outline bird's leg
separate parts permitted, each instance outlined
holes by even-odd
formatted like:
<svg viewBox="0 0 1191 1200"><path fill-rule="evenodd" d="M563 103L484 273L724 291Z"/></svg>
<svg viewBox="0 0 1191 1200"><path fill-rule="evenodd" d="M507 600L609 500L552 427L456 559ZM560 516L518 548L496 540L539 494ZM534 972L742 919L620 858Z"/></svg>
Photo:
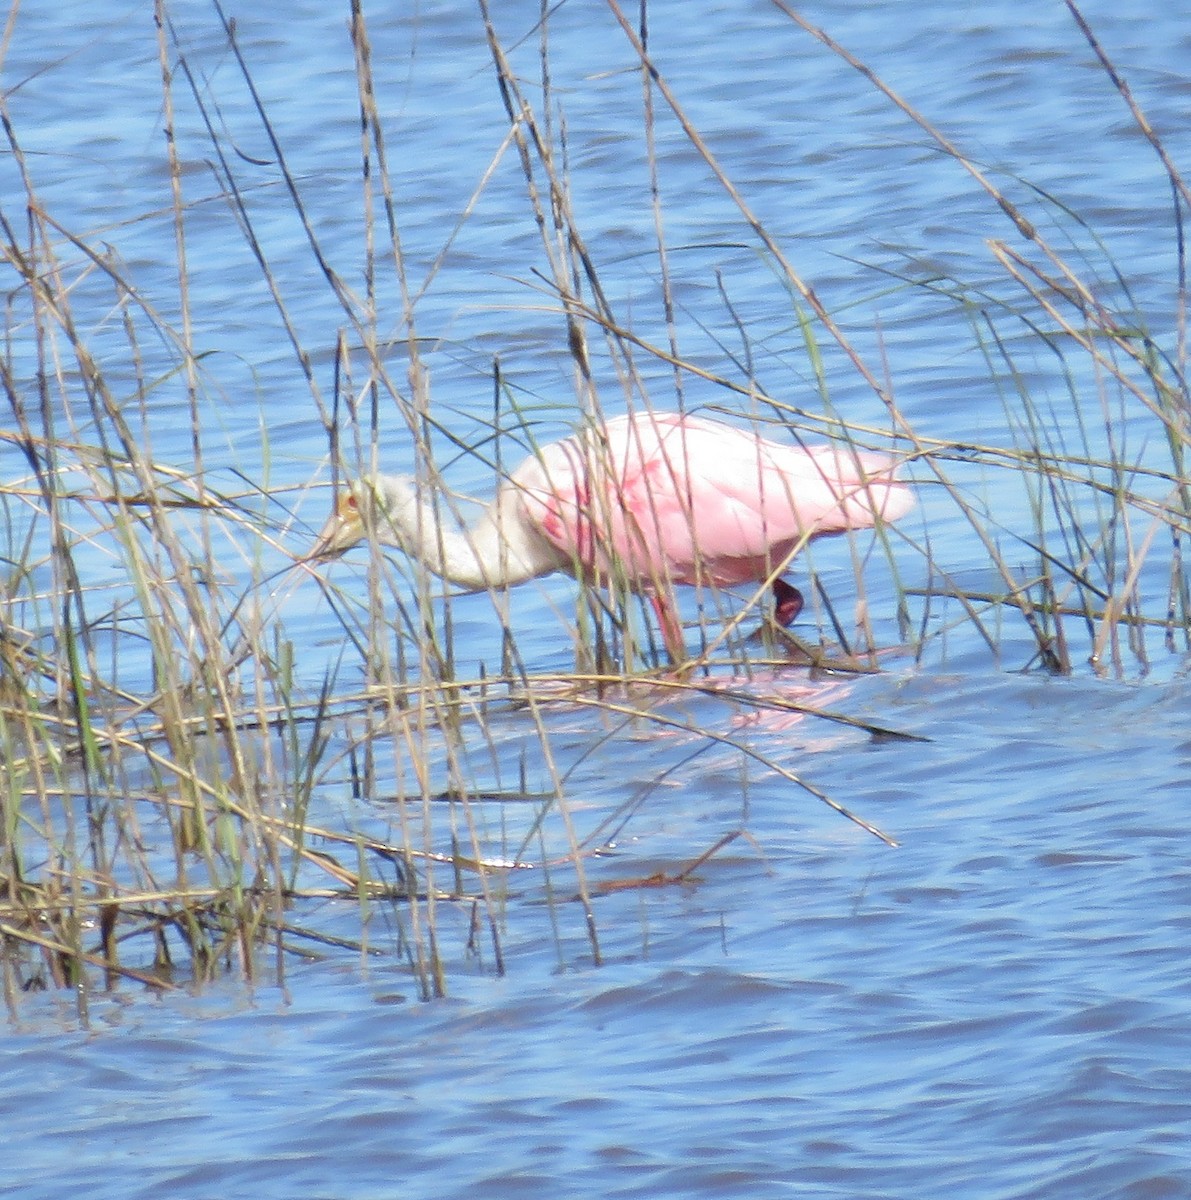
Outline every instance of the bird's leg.
<svg viewBox="0 0 1191 1200"><path fill-rule="evenodd" d="M772 584L775 600L774 619L777 624L784 628L792 624L801 612L805 603L803 595L799 590L779 577Z"/></svg>
<svg viewBox="0 0 1191 1200"><path fill-rule="evenodd" d="M649 600L656 613L666 649L673 664L678 665L687 659L682 628L671 602L654 592L649 592Z"/></svg>

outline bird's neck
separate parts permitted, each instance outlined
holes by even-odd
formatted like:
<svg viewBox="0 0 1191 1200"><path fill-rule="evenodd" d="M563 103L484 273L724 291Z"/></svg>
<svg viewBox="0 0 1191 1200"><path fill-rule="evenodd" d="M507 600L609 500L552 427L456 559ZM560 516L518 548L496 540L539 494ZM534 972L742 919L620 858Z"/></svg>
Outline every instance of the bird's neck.
<svg viewBox="0 0 1191 1200"><path fill-rule="evenodd" d="M413 513L414 527L404 531L412 544L408 547L428 569L451 584L472 591L515 585L566 567L552 547L526 525L520 513L515 492L503 488L494 503L486 508L470 526L458 529L452 521L443 524L443 514L426 498L416 497Z"/></svg>

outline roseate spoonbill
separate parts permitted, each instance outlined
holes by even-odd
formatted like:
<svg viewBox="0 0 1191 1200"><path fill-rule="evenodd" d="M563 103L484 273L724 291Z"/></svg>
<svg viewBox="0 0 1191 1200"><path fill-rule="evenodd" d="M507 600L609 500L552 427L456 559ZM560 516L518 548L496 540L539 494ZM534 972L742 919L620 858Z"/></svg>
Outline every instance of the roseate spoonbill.
<svg viewBox="0 0 1191 1200"><path fill-rule="evenodd" d="M554 572L619 581L648 596L657 612L667 649L676 662L683 656L681 627L671 605L672 584L728 586L765 581L804 541L899 519L914 505L909 487L895 479L895 461L884 454L857 451L848 446L780 444L716 420L659 412L617 417L540 448L500 484L495 498L467 529L444 526L440 512L407 476L381 476L357 481L342 491L309 557L316 560L338 556L373 533L378 542L401 549L448 582L473 591L516 584ZM776 621L789 625L804 605L798 590L778 577L774 583Z"/></svg>

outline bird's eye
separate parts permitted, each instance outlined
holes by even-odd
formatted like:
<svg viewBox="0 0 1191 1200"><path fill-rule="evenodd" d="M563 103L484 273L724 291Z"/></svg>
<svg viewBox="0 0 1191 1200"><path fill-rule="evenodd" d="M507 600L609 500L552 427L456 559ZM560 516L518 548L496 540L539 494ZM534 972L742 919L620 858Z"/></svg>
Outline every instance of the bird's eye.
<svg viewBox="0 0 1191 1200"><path fill-rule="evenodd" d="M358 501L354 494L348 493L344 500L344 507L351 512L356 512L358 509Z"/></svg>

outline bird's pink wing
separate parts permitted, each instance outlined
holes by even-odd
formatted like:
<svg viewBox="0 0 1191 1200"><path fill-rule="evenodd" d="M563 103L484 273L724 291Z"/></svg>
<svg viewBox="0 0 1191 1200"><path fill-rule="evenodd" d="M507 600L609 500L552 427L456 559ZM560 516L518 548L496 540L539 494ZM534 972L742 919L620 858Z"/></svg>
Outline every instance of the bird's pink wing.
<svg viewBox="0 0 1191 1200"><path fill-rule="evenodd" d="M892 522L912 505L908 489L892 480L892 462L883 455L856 455L845 449L788 447L763 440L750 432L714 422L661 413L609 421L602 438L573 438L549 447L517 472L527 514L548 540L584 566L647 586L666 582L732 584L765 578L804 538L874 525L874 511Z"/></svg>
<svg viewBox="0 0 1191 1200"><path fill-rule="evenodd" d="M694 507L681 501L697 471L683 443L668 438L682 422L672 414L654 417L618 418L608 422L598 434L591 431L543 447L516 471L513 482L520 490L524 515L552 545L572 558L576 566L646 584L684 581L693 558L691 526Z"/></svg>
<svg viewBox="0 0 1191 1200"><path fill-rule="evenodd" d="M723 585L760 580L773 571L804 539L874 526L877 516L893 522L912 506L910 491L892 479L893 462L887 456L824 446L805 448L769 442L746 430L696 419L656 419L657 441L648 454L626 453L623 480L624 520L619 524L616 550L641 574L650 573L681 583L710 582Z"/></svg>

